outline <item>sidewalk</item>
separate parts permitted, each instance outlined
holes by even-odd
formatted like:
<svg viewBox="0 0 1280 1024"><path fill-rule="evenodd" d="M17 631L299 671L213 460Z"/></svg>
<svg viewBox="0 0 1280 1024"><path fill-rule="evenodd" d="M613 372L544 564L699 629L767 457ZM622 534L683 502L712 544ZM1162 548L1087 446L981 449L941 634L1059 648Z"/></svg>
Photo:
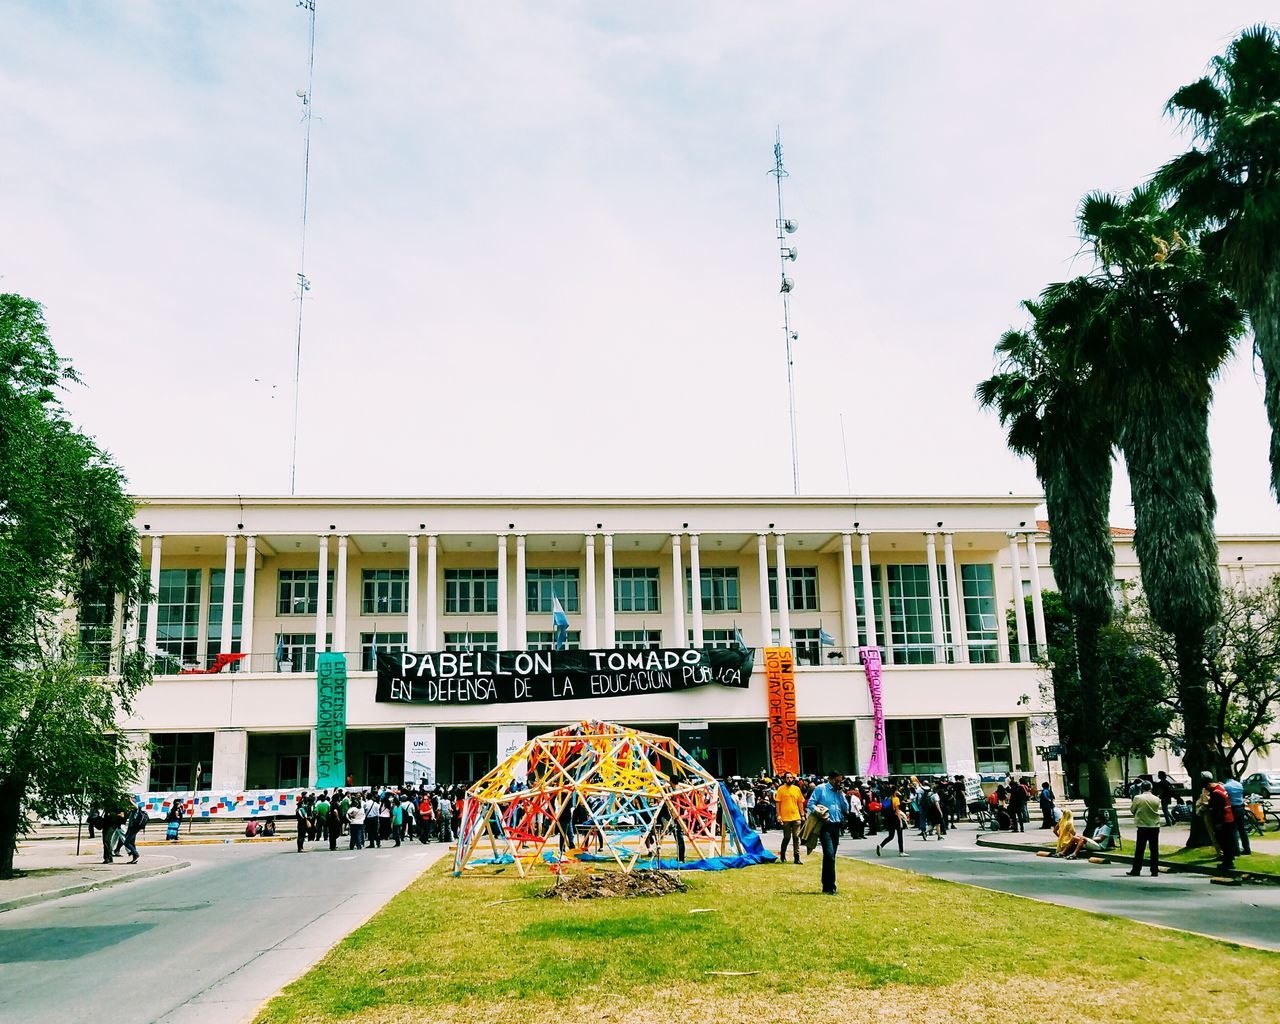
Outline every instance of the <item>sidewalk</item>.
<svg viewBox="0 0 1280 1024"><path fill-rule="evenodd" d="M37 844L20 844L14 862L15 871L25 872L23 876L0 882L0 912L171 872L189 867L189 862L175 855L147 852L142 854L137 864L130 865L128 855L124 854L109 865L101 863L101 840L82 841L80 857L76 857L74 841L44 841Z"/></svg>

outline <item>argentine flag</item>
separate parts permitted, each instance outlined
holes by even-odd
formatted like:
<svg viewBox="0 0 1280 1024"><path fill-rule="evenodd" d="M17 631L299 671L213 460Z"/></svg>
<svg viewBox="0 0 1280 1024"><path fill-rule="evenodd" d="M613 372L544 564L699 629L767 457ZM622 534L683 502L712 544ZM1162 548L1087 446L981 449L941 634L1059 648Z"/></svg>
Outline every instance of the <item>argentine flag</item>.
<svg viewBox="0 0 1280 1024"><path fill-rule="evenodd" d="M557 595L553 593L553 604L552 621L554 632L554 650L565 650L569 621Z"/></svg>
<svg viewBox="0 0 1280 1024"><path fill-rule="evenodd" d="M819 639L820 645L827 646L835 646L835 638L824 629L820 628L819 631Z"/></svg>

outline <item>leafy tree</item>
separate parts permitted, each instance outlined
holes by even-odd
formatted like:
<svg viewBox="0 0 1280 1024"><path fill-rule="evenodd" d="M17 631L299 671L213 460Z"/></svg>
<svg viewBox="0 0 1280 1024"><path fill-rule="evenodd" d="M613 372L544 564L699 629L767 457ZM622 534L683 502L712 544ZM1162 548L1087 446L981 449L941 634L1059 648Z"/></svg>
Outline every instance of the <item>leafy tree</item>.
<svg viewBox="0 0 1280 1024"><path fill-rule="evenodd" d="M0 295L0 877L10 877L16 838L26 826L28 812L56 814L81 806L86 789L103 800L119 790L131 767L105 738L148 677L149 667L140 653L121 651L119 681L108 684L85 676L67 633L69 602L113 604L118 594L127 612L145 596L133 512L119 468L96 444L73 427L59 401L58 390L78 380L68 363L58 356L48 336L40 305L19 295Z"/></svg>
<svg viewBox="0 0 1280 1024"><path fill-rule="evenodd" d="M1167 738L1175 712L1168 702L1168 681L1162 663L1142 646L1122 624L1112 624L1103 630L1099 647L1103 714L1109 728L1105 753L1121 762L1126 791L1129 783L1129 760L1137 756L1148 757L1153 756L1158 740Z"/></svg>
<svg viewBox="0 0 1280 1024"><path fill-rule="evenodd" d="M1260 24L1244 31L1210 66L1209 74L1177 90L1166 109L1189 127L1198 146L1170 161L1156 175L1157 186L1172 195L1174 211L1199 228L1199 241L1212 265L1247 308L1265 378L1265 401L1272 432L1270 450L1272 492L1280 498L1280 31Z"/></svg>
<svg viewBox="0 0 1280 1024"><path fill-rule="evenodd" d="M1007 331L996 347L997 373L980 383L975 394L981 406L994 409L1007 431L1007 444L1013 452L1031 458L1045 493L1052 533L1050 556L1055 578L1073 625L1068 634L1072 647L1053 662L1064 667L1054 673L1055 690L1072 690L1072 706L1086 712L1066 725L1074 757L1089 766L1090 798L1098 806L1112 805L1103 752L1105 729L1093 668L1098 662L1096 651L1099 633L1112 616L1111 584L1114 558L1109 522L1113 451L1116 429L1110 405L1098 400L1093 366L1083 359L1073 341L1074 324L1068 311L1054 309L1057 299L1049 293L1041 301L1022 303L1030 318L1028 331ZM1060 714L1065 702L1056 696L1055 704Z"/></svg>
<svg viewBox="0 0 1280 1024"><path fill-rule="evenodd" d="M1209 700L1211 720L1218 759L1237 779L1246 773L1250 759L1280 740L1280 597L1280 576L1253 587L1229 588L1223 591L1222 614L1208 645ZM1155 623L1145 602L1139 597L1124 620L1126 632L1160 664L1166 696L1171 713L1180 714L1178 675L1180 670L1175 639ZM1175 733L1174 740L1181 743L1182 736Z"/></svg>

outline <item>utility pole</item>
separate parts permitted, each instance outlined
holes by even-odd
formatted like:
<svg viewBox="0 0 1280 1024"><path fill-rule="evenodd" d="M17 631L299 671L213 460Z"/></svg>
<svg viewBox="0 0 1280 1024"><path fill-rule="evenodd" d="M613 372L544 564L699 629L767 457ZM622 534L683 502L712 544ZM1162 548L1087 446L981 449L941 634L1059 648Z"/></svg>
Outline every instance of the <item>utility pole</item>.
<svg viewBox="0 0 1280 1024"><path fill-rule="evenodd" d="M797 248L790 244L790 236L797 230L798 224L793 220L787 219L784 214L782 180L790 175L784 168L779 126L776 133L774 151L775 165L768 173L775 177L777 193L776 235L779 246L780 268L780 290L783 306L783 321L786 361L793 492L799 495L799 479L796 401L794 379L793 344L798 338L798 333L791 328L790 294L794 286L793 280L787 276L787 264L797 259Z"/></svg>
<svg viewBox="0 0 1280 1024"><path fill-rule="evenodd" d="M303 313L305 297L310 288L310 283L305 274L305 254L309 185L309 162L312 114L312 92L314 71L316 0L298 0L297 6L305 8L309 13L309 42L308 83L306 89L296 91L303 104L304 142L304 162L299 270L297 274L297 298L298 308L295 352L293 422L290 468L290 496L296 494L296 469L298 436L300 385L300 372L303 330Z"/></svg>

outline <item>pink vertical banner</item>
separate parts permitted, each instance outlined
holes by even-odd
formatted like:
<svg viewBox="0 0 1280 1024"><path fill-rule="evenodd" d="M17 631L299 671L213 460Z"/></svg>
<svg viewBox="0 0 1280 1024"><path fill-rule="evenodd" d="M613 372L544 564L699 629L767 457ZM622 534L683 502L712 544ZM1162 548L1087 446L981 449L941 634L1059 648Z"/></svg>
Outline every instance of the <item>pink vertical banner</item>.
<svg viewBox="0 0 1280 1024"><path fill-rule="evenodd" d="M873 777L884 777L888 775L888 769L882 689L881 654L878 647L864 646L859 648L860 657L863 665L870 694L873 713L873 747L866 774Z"/></svg>

